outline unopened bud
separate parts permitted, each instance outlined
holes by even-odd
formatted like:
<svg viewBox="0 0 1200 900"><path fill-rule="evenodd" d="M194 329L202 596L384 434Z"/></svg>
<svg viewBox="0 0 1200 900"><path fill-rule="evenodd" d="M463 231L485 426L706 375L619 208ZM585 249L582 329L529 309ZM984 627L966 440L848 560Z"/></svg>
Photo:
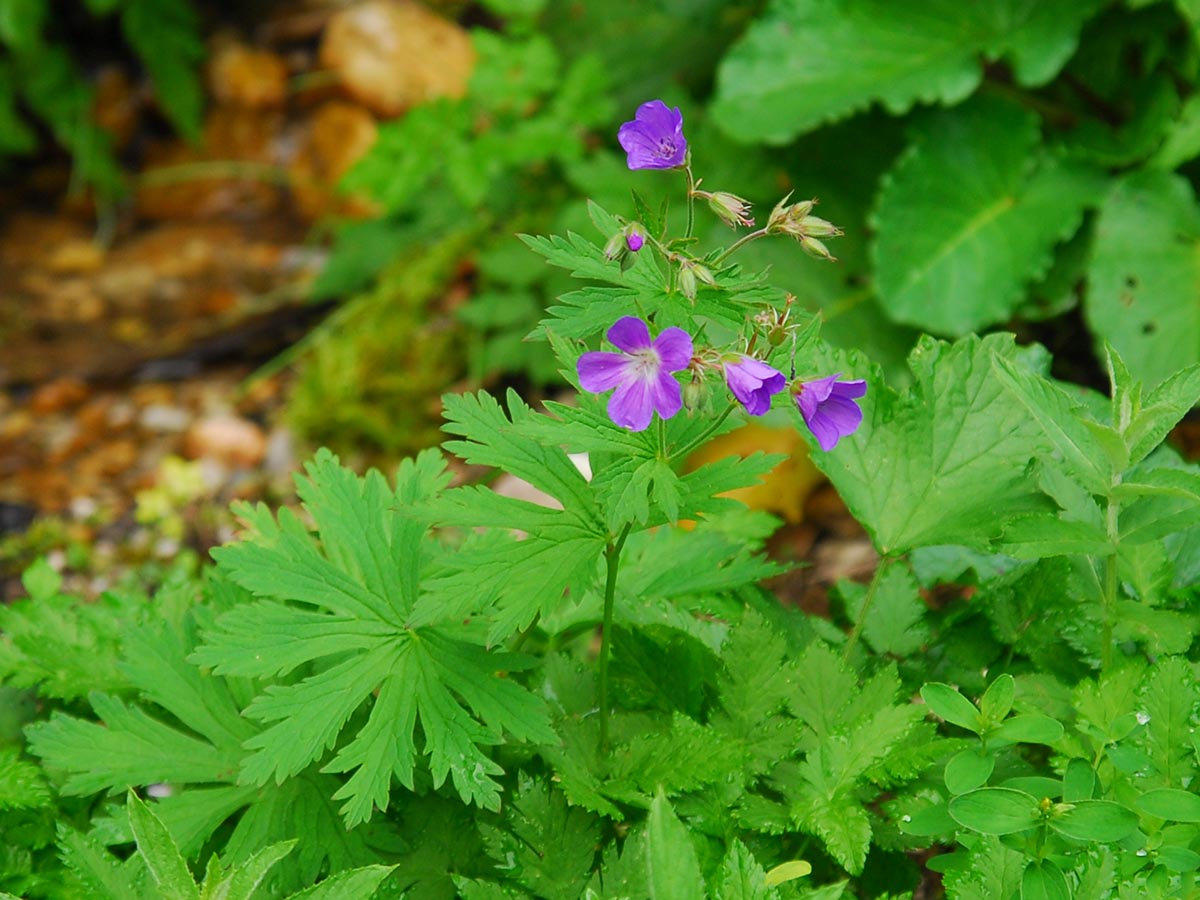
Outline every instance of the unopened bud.
<svg viewBox="0 0 1200 900"><path fill-rule="evenodd" d="M638 223L634 223L626 227L625 231L626 235L625 239L625 243L629 251L636 253L644 246L645 240L645 232L642 226Z"/></svg>
<svg viewBox="0 0 1200 900"><path fill-rule="evenodd" d="M610 261L622 258L627 253L626 236L623 229L612 236L606 243L603 249L604 257Z"/></svg>
<svg viewBox="0 0 1200 900"><path fill-rule="evenodd" d="M805 236L800 239L801 248L812 257L836 262L836 258L832 255L821 241L815 238Z"/></svg>
<svg viewBox="0 0 1200 900"><path fill-rule="evenodd" d="M697 280L707 285L712 286L716 286L716 281L711 271L706 267L699 264L694 264L691 268Z"/></svg>
<svg viewBox="0 0 1200 900"><path fill-rule="evenodd" d="M732 227L740 225L744 227L753 227L755 221L748 216L752 205L742 198L727 192L714 192L709 197L709 206L720 218Z"/></svg>
<svg viewBox="0 0 1200 900"><path fill-rule="evenodd" d="M786 326L781 323L772 326L767 332L767 339L769 344L773 347L779 347L786 341L788 333Z"/></svg>
<svg viewBox="0 0 1200 900"><path fill-rule="evenodd" d="M703 408L707 399L705 387L702 380L695 378L693 380L682 387L682 400L684 408L690 412L694 412Z"/></svg>
<svg viewBox="0 0 1200 900"><path fill-rule="evenodd" d="M815 216L807 215L800 220L800 229L805 235L815 237L821 237L836 236L842 234L841 230L828 221Z"/></svg>
<svg viewBox="0 0 1200 900"><path fill-rule="evenodd" d="M697 293L697 282L695 273L690 265L684 265L681 269L679 279L679 286L681 291L686 298L694 301Z"/></svg>

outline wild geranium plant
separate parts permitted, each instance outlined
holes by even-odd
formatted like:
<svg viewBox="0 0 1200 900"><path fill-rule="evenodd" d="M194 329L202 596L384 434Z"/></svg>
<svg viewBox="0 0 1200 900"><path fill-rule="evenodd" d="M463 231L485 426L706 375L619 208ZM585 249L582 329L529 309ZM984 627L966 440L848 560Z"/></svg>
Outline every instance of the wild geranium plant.
<svg viewBox="0 0 1200 900"><path fill-rule="evenodd" d="M1200 706L1194 663L1200 557L1200 472L1161 442L1200 397L1200 367L1145 387L1109 352L1110 398L1051 380L1046 352L1002 334L918 343L902 393L861 356L830 349L791 291L739 266L737 251L751 241L787 235L822 266L838 229L787 195L756 228L748 203L728 191L707 191L692 170L681 110L651 100L618 133L635 178L678 178L683 211L650 207L635 190L629 217L590 207L598 236L524 237L529 248L584 282L560 298L532 337L549 341L574 392L535 411L515 393L447 395L444 452L522 478L551 498L543 506L476 484L451 487L443 452L427 450L395 473L357 475L322 450L296 481L303 511L238 506L244 530L202 578L175 577L150 602L120 595L80 604L45 563L26 572L28 600L0 609L0 689L27 701L22 744L0 752L1 891L33 897L85 896L519 898L709 898L761 900L930 896L940 881L950 899L1195 897L1200 866L1200 770L1194 726ZM693 454L722 433L756 420L798 430L880 556L870 583L839 582L828 617L784 607L762 585L787 569L762 552L776 521L727 497L781 461L763 452L695 464ZM729 247L704 249L693 234L699 206L736 229Z"/></svg>

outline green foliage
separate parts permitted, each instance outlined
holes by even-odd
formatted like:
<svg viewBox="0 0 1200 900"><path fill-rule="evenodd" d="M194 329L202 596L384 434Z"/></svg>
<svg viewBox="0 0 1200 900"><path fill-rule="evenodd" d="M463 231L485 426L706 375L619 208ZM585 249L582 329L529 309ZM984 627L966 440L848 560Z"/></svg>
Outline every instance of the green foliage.
<svg viewBox="0 0 1200 900"><path fill-rule="evenodd" d="M108 134L92 122L93 94L79 61L94 48L69 47L60 41L49 0L8 0L0 6L0 154L25 156L37 150L36 130L18 112L22 105L40 121L73 159L75 185L91 187L108 200L124 191L122 176L112 151ZM190 139L199 136L203 99L198 69L204 53L198 18L188 0L115 0L82 4L93 21L118 16L121 31L153 82L157 101L176 130Z"/></svg>

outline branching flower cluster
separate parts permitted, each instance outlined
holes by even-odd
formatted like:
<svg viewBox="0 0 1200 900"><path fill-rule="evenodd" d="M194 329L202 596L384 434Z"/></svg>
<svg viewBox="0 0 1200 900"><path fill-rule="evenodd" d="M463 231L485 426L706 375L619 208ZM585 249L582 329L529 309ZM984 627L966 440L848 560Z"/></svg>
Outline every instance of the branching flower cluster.
<svg viewBox="0 0 1200 900"><path fill-rule="evenodd" d="M841 380L841 373L808 380L794 379L795 358L791 379L754 353L757 332L742 349L698 346L692 336L678 327L667 327L654 339L647 320L625 315L607 331L608 340L621 352L595 351L582 354L576 367L582 388L595 394L613 390L607 408L614 423L637 432L648 428L655 414L668 420L686 406L693 408L697 401L687 402L676 373L691 375L689 398L703 397L705 376L719 372L732 396L752 416L763 416L771 407L773 397L787 390L821 449L828 452L860 426L863 414L856 402L866 394L865 380ZM641 105L632 120L621 125L617 135L631 169L682 169L688 179L688 240L691 236L694 200L701 199L725 222L733 227L753 228L749 202L731 193L702 191L692 173L681 111L655 99ZM606 258L620 261L623 269L632 265L632 256L648 245L658 251L672 268L675 288L694 302L699 284L718 287L713 265L693 257L648 233L643 223L631 222L612 235L604 249ZM715 259L719 266L736 250L757 238L778 234L791 236L813 257L834 260L821 239L841 234L834 224L812 215L815 200L790 203L790 193L774 207L764 228L746 234ZM790 325L772 308L755 318L754 325L767 325L767 346L778 346L786 340Z"/></svg>

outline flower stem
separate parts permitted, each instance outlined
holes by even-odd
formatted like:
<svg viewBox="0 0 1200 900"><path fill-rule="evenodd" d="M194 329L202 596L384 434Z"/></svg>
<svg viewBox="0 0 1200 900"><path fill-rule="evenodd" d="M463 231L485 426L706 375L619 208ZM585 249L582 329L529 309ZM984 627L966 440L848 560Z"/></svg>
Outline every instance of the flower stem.
<svg viewBox="0 0 1200 900"><path fill-rule="evenodd" d="M701 434L673 453L672 458L684 458L700 446L715 433L734 410L738 404L730 403L726 408Z"/></svg>
<svg viewBox="0 0 1200 900"><path fill-rule="evenodd" d="M1105 568L1103 590L1103 630L1101 654L1102 672L1110 669L1113 656L1113 632L1118 590L1118 564L1117 543L1119 539L1119 502L1111 496L1107 500L1106 517L1106 535L1112 548L1104 563ZM1114 480L1114 488L1120 479L1119 474Z"/></svg>
<svg viewBox="0 0 1200 900"><path fill-rule="evenodd" d="M757 239L767 235L767 230L765 226L743 236L727 248L716 259L712 265L718 266L722 263L737 250L743 246Z"/></svg>
<svg viewBox="0 0 1200 900"><path fill-rule="evenodd" d="M858 641L867 616L876 596L878 586L882 579L883 574L891 561L886 557L881 560L875 571L853 627L849 635L843 651L843 659L848 662Z"/></svg>
<svg viewBox="0 0 1200 900"><path fill-rule="evenodd" d="M607 750L609 739L609 664L616 583L622 549L633 523L627 523L614 541L609 544L605 551L606 575L599 666L600 745L602 751Z"/></svg>
<svg viewBox="0 0 1200 900"><path fill-rule="evenodd" d="M695 218L695 187L696 183L689 161L685 168L685 172L688 184L687 197L687 215L686 228L684 237L688 238L692 237L694 228Z"/></svg>

